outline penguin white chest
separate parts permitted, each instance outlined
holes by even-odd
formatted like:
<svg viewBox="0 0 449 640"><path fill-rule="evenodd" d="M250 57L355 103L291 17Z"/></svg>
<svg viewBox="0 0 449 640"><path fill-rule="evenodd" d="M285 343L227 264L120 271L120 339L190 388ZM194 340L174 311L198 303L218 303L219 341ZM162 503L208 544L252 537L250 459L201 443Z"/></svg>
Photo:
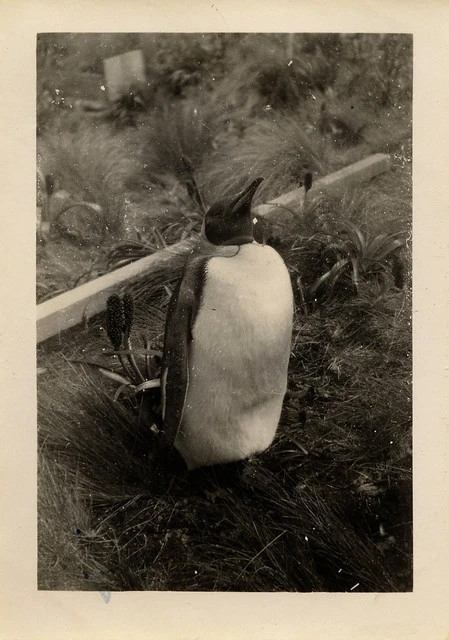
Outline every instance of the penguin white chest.
<svg viewBox="0 0 449 640"><path fill-rule="evenodd" d="M175 444L190 468L239 460L264 450L271 444L275 434L287 385L287 374L291 340L293 301L289 274L281 258L271 247L254 244L241 245L238 255L231 258L213 257L208 261L205 282L199 310L193 327L189 363L189 385L182 424Z"/></svg>

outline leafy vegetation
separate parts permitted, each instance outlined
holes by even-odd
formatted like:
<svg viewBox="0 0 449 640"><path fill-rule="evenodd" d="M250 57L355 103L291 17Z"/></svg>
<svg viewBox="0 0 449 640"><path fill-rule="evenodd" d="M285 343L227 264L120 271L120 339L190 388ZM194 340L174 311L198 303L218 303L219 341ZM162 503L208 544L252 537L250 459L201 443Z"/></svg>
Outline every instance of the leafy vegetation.
<svg viewBox="0 0 449 640"><path fill-rule="evenodd" d="M182 270L184 258L177 255L109 300L109 312L38 346L39 474L39 589L243 591L404 591L412 589L411 376L411 37L398 35L346 34L48 34L39 36L37 133L40 209L51 231L38 244L38 301L199 232L205 206L260 176L264 177L255 204L267 202L285 192L380 150L392 154L392 171L354 188L309 192L303 202L283 210L258 234L281 253L289 270L296 300L288 389L276 439L266 452L241 464L186 473L175 455L162 466L155 458L160 410L159 376L165 316L173 287ZM101 70L104 58L139 48L145 53L148 84L108 105Z"/></svg>

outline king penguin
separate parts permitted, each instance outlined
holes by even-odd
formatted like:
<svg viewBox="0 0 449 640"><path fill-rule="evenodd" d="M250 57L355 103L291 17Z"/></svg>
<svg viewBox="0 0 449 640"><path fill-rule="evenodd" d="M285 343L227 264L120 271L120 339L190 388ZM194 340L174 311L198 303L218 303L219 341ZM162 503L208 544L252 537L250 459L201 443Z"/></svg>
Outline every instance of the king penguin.
<svg viewBox="0 0 449 640"><path fill-rule="evenodd" d="M200 250L187 259L183 274L173 293L167 314L161 379L163 434L163 445L177 448L189 469L240 461L266 450L274 440L287 387L287 376L291 343L293 311L293 297L290 276L280 255L272 247L254 242L251 208L252 198L263 178L254 181L238 196L216 202L207 211L202 225Z"/></svg>

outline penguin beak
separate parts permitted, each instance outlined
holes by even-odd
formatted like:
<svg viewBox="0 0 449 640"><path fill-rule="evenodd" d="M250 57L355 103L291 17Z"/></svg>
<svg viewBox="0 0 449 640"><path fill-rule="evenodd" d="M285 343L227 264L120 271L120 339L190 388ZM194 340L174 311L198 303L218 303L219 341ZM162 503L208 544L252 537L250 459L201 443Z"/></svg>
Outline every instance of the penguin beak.
<svg viewBox="0 0 449 640"><path fill-rule="evenodd" d="M258 178L251 183L244 191L237 196L235 200L232 204L232 213L238 213L246 210L246 206L250 203L258 187L265 178Z"/></svg>

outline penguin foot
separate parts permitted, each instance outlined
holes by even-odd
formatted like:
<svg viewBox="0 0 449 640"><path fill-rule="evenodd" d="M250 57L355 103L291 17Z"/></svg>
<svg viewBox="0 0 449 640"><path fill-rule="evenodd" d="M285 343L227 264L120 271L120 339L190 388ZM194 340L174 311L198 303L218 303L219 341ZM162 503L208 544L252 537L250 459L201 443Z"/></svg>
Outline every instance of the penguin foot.
<svg viewBox="0 0 449 640"><path fill-rule="evenodd" d="M173 448L160 450L152 462L151 474L152 486L157 490L166 490L177 480L185 480L188 475L188 469L183 459L178 452Z"/></svg>
<svg viewBox="0 0 449 640"><path fill-rule="evenodd" d="M198 468L189 472L188 479L189 483L192 487L196 487L209 498L214 501L222 489L234 489L240 487L242 483L243 474L246 464L246 460Z"/></svg>

